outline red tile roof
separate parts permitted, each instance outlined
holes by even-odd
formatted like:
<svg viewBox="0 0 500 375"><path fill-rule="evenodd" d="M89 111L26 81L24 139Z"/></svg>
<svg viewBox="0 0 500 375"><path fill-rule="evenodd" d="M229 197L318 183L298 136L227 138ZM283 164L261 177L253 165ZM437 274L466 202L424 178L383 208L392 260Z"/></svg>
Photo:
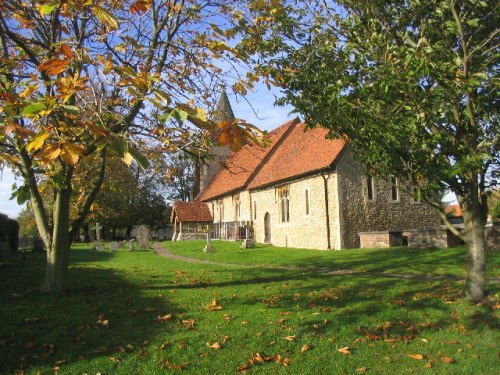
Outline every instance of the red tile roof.
<svg viewBox="0 0 500 375"><path fill-rule="evenodd" d="M171 222L173 222L174 218L177 217L178 221L185 222L212 222L213 219L207 204L202 202L197 201L193 202L184 202L178 201L174 203L172 212L171 217Z"/></svg>
<svg viewBox="0 0 500 375"><path fill-rule="evenodd" d="M271 131L268 136L270 142L269 146L264 148L255 146L246 145L239 151L232 154L227 161L225 166L219 170L198 197L197 200L206 201L245 188L264 159L276 146L292 127L299 123L298 119L294 119Z"/></svg>
<svg viewBox="0 0 500 375"><path fill-rule="evenodd" d="M248 189L253 189L315 172L329 168L337 159L345 145L345 141L338 139L326 139L328 132L326 129L317 127L312 129L306 129L304 122L294 127L280 146L275 149L269 159L248 185Z"/></svg>
<svg viewBox="0 0 500 375"><path fill-rule="evenodd" d="M320 171L332 167L333 163L337 160L345 146L345 141L337 139L326 139L328 132L325 128L315 128L307 130L304 123L299 123L298 119L294 119L271 131L269 135L271 145L265 149L254 146L246 146L239 151L231 155L226 164L226 168L221 168L198 198L198 200L207 201L244 189L256 189L290 179Z"/></svg>

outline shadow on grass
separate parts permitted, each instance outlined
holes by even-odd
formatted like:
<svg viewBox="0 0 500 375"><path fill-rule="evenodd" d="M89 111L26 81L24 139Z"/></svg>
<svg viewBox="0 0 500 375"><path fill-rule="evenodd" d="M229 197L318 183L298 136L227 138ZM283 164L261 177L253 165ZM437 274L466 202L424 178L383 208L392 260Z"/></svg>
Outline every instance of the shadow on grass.
<svg viewBox="0 0 500 375"><path fill-rule="evenodd" d="M165 309L170 313L181 314L182 312L161 296L147 296L139 290L144 279L128 277L124 272L108 268L89 267L80 265L72 266L69 271L70 287L62 298L57 298L43 294L32 287L41 284L44 270L44 254L29 254L26 265L1 268L2 283L0 285L0 319L2 323L0 330L0 373L12 373L17 370L40 369L42 373L52 372L54 367L65 368L76 368L76 373L86 372L85 368L78 368L78 362L88 360L92 362L102 360L102 373L113 373L121 358L135 354L160 332L168 332L171 321L159 322L156 317L165 314ZM73 262L100 261L112 258L113 254L78 251L72 253Z"/></svg>

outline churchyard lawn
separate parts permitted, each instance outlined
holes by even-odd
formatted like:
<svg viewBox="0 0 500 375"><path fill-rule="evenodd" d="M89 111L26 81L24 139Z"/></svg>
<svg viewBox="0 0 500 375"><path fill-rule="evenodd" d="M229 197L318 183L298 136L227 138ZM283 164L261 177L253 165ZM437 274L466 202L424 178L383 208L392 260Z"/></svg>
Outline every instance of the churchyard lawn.
<svg viewBox="0 0 500 375"><path fill-rule="evenodd" d="M487 283L489 295L483 304L474 305L460 299L465 253L465 249L418 250L398 249L328 252L260 247L240 251L238 243L214 241L215 254L202 254L204 241L164 243L173 252L186 256L251 266L196 264L160 257L152 251L92 252L88 244L73 247L69 272L70 290L60 299L41 294L36 288L43 280L44 254L27 254L25 265L2 265L0 291L0 374L19 372L49 374L152 374L175 373L198 374L313 374L381 374L390 373L413 374L496 374L499 366L499 283ZM488 277L499 277L500 252L487 252ZM453 275L450 279L400 279L394 274ZM372 272L368 274L327 275L333 268Z"/></svg>

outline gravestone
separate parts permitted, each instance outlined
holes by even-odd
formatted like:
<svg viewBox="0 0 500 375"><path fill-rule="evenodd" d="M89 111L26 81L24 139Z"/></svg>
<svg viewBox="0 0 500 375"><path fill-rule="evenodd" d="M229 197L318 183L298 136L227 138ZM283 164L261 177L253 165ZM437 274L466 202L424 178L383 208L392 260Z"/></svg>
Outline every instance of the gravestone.
<svg viewBox="0 0 500 375"><path fill-rule="evenodd" d="M96 240L97 242L101 242L102 238L101 237L101 231L103 228L97 221L96 224L95 228L96 234Z"/></svg>
<svg viewBox="0 0 500 375"><path fill-rule="evenodd" d="M130 240L129 243L129 251L131 252L135 250L135 242L134 240Z"/></svg>
<svg viewBox="0 0 500 375"><path fill-rule="evenodd" d="M211 234L210 230L207 234L207 243L205 246L203 251L206 253L214 253L215 251L215 249L212 244L211 239Z"/></svg>
<svg viewBox="0 0 500 375"><path fill-rule="evenodd" d="M118 251L118 243L115 241L111 242L110 241L109 248L110 246L110 250L111 252L115 251Z"/></svg>
<svg viewBox="0 0 500 375"><path fill-rule="evenodd" d="M143 249L149 249L150 247L150 243L149 245L150 239L150 235L151 235L149 227L146 225L140 225L136 230L136 240L138 244L138 248Z"/></svg>

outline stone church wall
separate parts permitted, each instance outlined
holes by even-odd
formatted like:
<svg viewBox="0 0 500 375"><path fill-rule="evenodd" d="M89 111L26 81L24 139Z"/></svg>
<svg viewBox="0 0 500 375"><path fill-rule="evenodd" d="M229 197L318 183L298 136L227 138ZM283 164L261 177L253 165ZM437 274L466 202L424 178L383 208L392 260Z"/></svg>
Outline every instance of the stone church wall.
<svg viewBox="0 0 500 375"><path fill-rule="evenodd" d="M324 194L324 182L322 176L316 176L294 181L285 185L280 185L263 190L251 191L252 206L257 208L256 213L253 217L255 234L257 242L263 243L265 238L265 215L269 212L271 223L271 242L274 246L316 249L328 249L326 222L326 214ZM288 186L290 199L290 222L280 222L280 205L278 189L283 186ZM335 219L334 214L336 210L335 199L330 199L330 227ZM333 173L327 181L330 192L336 185L336 177ZM306 213L306 190L308 191L309 203L309 214ZM331 230L331 245L334 246L335 231Z"/></svg>
<svg viewBox="0 0 500 375"><path fill-rule="evenodd" d="M339 178L339 197L341 208L341 219L343 235L343 248L360 247L359 232L388 231L392 232L419 229L437 229L440 225L440 220L437 210L422 202L415 202L412 194L399 187L399 200L393 202L391 198L391 184L387 181L378 178L374 178L374 201L369 201L367 197L367 178L362 172L365 168L353 159L351 150L346 151L337 165L337 171Z"/></svg>

